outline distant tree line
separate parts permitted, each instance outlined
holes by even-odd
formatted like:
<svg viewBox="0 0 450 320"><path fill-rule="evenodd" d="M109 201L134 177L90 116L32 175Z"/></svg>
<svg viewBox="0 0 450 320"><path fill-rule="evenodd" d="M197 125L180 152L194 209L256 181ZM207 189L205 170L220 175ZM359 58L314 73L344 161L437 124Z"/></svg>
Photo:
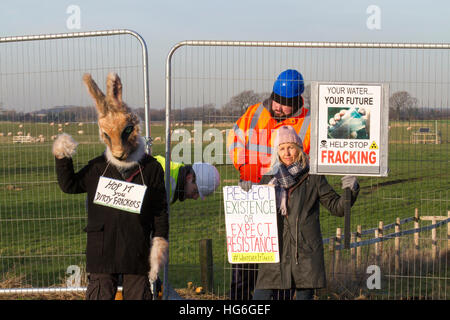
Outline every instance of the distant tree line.
<svg viewBox="0 0 450 320"><path fill-rule="evenodd" d="M174 107L171 112L172 121L189 121L200 120L206 122L212 122L235 121L242 115L249 106L267 99L271 93L256 93L252 90L246 90L234 96L226 103L220 107L210 103L195 107L184 107L182 108ZM58 107L31 112L20 112L13 110L3 109L0 101L0 121L41 122L93 122L97 121L97 113L95 107L66 106ZM390 120L417 120L446 119L450 118L450 108L419 107L417 99L405 91L399 91L392 94L389 100L390 109L389 116ZM165 109L156 109L150 108L150 117L152 121L165 121ZM310 86L307 85L303 94L304 104L309 107L310 105ZM145 112L144 108L136 108L135 111L143 121L145 118Z"/></svg>

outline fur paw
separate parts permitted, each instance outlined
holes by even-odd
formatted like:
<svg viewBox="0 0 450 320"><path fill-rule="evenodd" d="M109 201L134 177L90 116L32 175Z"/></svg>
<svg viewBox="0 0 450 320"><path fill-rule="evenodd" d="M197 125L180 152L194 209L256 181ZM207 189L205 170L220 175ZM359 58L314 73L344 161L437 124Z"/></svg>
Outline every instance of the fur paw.
<svg viewBox="0 0 450 320"><path fill-rule="evenodd" d="M68 158L70 158L75 154L78 143L69 135L65 133L58 135L57 139L54 141L53 145L52 152L55 157L59 159Z"/></svg>
<svg viewBox="0 0 450 320"><path fill-rule="evenodd" d="M169 246L168 242L165 238L161 237L154 237L152 240L152 244L150 256L150 270L149 277L151 284L157 279L160 269L167 263L168 257L168 246Z"/></svg>

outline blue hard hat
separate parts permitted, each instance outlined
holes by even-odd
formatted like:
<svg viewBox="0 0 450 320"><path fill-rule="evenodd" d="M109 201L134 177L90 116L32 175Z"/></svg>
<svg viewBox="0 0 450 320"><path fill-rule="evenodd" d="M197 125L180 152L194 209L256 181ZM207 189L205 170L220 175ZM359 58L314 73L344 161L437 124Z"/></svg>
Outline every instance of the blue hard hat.
<svg viewBox="0 0 450 320"><path fill-rule="evenodd" d="M293 69L288 69L279 74L277 79L274 83L273 88L273 92L278 95L285 98L292 98L298 96L302 94L304 90L304 83L303 76L297 71Z"/></svg>

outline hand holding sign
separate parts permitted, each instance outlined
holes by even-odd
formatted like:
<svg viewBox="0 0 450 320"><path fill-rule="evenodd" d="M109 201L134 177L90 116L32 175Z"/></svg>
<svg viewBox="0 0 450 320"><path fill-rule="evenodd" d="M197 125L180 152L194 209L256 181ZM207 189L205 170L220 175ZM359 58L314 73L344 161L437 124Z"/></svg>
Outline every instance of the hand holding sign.
<svg viewBox="0 0 450 320"><path fill-rule="evenodd" d="M328 134L330 138L349 139L368 139L370 131L370 109L360 108L351 108L349 109L342 109L330 117L329 121Z"/></svg>

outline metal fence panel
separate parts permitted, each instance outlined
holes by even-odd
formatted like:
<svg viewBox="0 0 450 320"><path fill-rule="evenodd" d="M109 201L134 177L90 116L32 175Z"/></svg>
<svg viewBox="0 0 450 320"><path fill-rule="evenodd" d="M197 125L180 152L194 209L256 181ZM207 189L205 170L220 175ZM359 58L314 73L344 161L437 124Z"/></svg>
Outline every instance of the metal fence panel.
<svg viewBox="0 0 450 320"><path fill-rule="evenodd" d="M144 41L137 33L127 30L106 31L26 36L0 38L0 190L0 287L5 288L56 288L85 286L85 250L86 234L82 231L86 224L85 195L66 195L60 190L56 180L54 160L51 151L53 140L60 132L69 133L80 143L74 161L75 170L79 170L90 159L103 152L104 147L98 136L97 115L91 99L82 83L83 73L91 73L101 89L105 87L107 72L117 72L121 78L124 86L124 99L130 107L138 109L142 119L142 133L150 136L147 61L147 49Z"/></svg>
<svg viewBox="0 0 450 320"><path fill-rule="evenodd" d="M170 206L170 260L168 277L173 288L183 288L189 280L201 286L199 259L199 240L212 239L214 269L214 295L223 298L229 298L231 267L227 260L222 194L222 186L238 184L239 175L232 165L226 152L225 142L227 132L247 107L269 96L275 79L280 72L288 68L298 69L304 75L306 88L303 98L309 107L309 85L310 81L343 82L373 82L390 84L389 157L389 176L385 178L360 177L361 192L352 212L351 230L353 234L352 249L338 251L334 246L340 244L344 220L331 216L321 207L321 227L324 240L328 287L315 293L322 299L348 298L397 299L449 299L449 275L447 229L448 219L428 230L422 230L416 244L417 233L404 233L399 239L393 231L383 230L383 226L399 228L403 231L428 226L431 222L413 219L417 208L420 216L447 216L449 208L449 91L450 44L366 43L199 41L185 41L174 46L168 56L166 64L166 139L172 143L166 145L165 155L187 164L197 161L210 161L216 164L221 176L221 187L211 196L202 201L187 200ZM433 135L428 144L416 143L425 139L412 138L422 128L428 128ZM329 176L329 180L337 191L341 192L339 177ZM380 275L380 287L370 282ZM432 259L432 251L437 245L439 253ZM368 240L384 235L386 241ZM394 99L407 98L407 103L401 104ZM397 217L406 222L396 226Z"/></svg>

